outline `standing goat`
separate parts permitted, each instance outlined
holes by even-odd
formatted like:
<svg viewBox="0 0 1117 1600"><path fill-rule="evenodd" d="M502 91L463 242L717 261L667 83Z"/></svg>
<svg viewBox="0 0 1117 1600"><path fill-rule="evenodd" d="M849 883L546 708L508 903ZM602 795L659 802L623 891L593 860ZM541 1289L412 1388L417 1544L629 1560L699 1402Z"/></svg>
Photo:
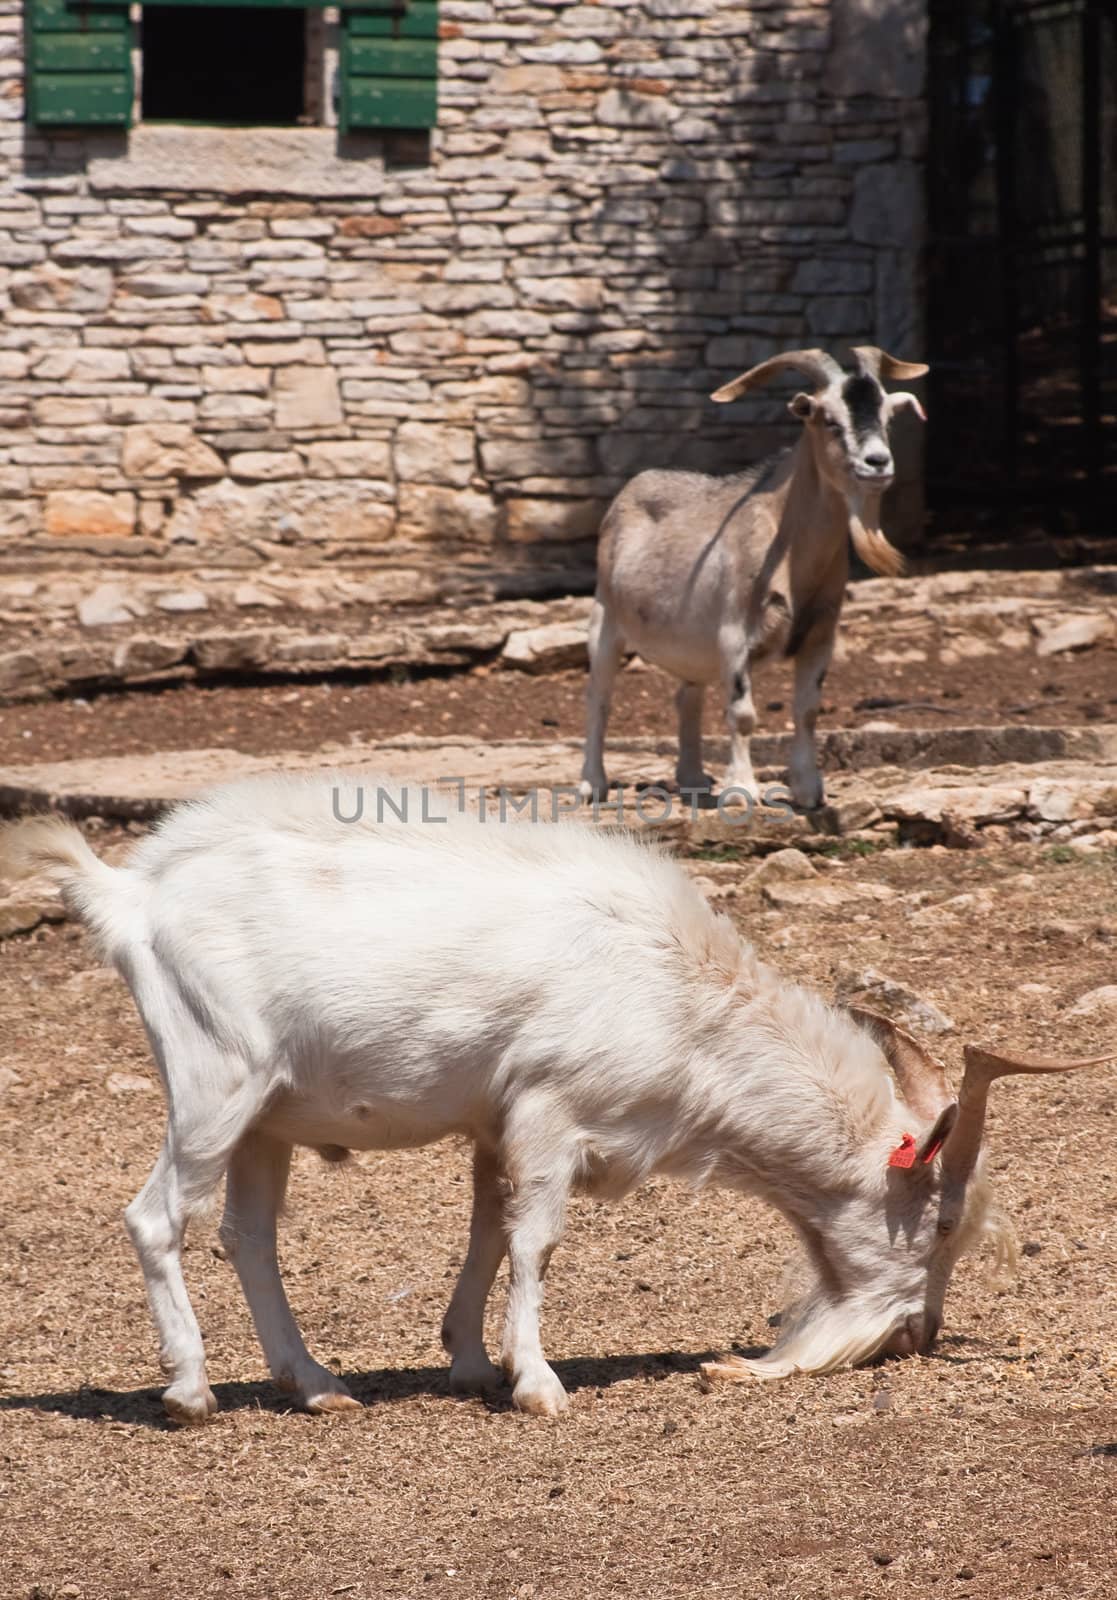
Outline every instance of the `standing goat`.
<svg viewBox="0 0 1117 1600"><path fill-rule="evenodd" d="M1063 1070L1086 1063L1019 1061L969 1048L960 1099L912 1039L871 1016L864 1027L769 970L675 865L634 842L570 825L399 822L408 792L376 790L382 821L340 822L356 809L324 780L255 780L185 803L116 870L96 858L72 823L33 820L0 837L0 861L48 868L131 990L163 1081L169 1109L166 1136L150 1179L126 1211L170 1381L163 1404L177 1423L203 1422L216 1406L180 1260L185 1227L224 1175L228 1178L221 1238L237 1271L273 1376L312 1412L356 1405L342 1382L307 1353L277 1271L276 1228L293 1145L311 1145L333 1159L349 1149L409 1148L460 1134L474 1143L474 1200L468 1252L443 1325L454 1387L481 1388L500 1380L482 1342L484 1306L504 1254L511 1267L502 1356L519 1409L554 1415L567 1399L540 1346L541 1284L573 1187L615 1200L657 1173L699 1185L709 1181L762 1196L797 1228L813 1268L811 1282L768 1356L728 1370L768 1378L931 1348L954 1261L981 1234L999 1231L979 1162L986 1096L991 1078L1011 1072Z"/></svg>
<svg viewBox="0 0 1117 1600"><path fill-rule="evenodd" d="M586 800L605 797L604 740L614 679L626 648L679 678L677 785L688 791L708 789L711 780L703 772L701 723L705 686L720 678L726 695L732 749L726 785L756 793L749 744L756 720L750 673L755 662L779 654L795 658L794 735L788 771L791 800L807 810L822 804L824 792L815 749L815 724L848 576L848 541L874 572L892 575L902 569L900 556L880 530L880 500L895 474L887 436L891 419L903 407L925 416L914 394L884 392L882 380L917 378L928 371L926 365L900 362L875 347L854 348L857 370L849 375L822 349L794 351L772 357L716 391L712 399L726 403L791 368L809 377L813 390L794 395L788 409L805 424L797 445L742 474L720 477L673 470L645 470L623 489L607 511L600 534L597 590L589 628L590 674L581 794Z"/></svg>

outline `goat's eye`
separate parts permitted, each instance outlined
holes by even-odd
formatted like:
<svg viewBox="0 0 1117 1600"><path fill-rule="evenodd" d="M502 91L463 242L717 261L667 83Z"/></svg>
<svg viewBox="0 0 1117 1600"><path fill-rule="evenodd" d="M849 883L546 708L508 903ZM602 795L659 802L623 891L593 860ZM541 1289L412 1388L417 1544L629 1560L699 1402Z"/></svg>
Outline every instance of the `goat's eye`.
<svg viewBox="0 0 1117 1600"><path fill-rule="evenodd" d="M839 420L832 418L826 418L826 427L833 433L838 434L843 431L843 425Z"/></svg>
<svg viewBox="0 0 1117 1600"><path fill-rule="evenodd" d="M944 1237L949 1235L955 1230L955 1221L949 1218L940 1218L937 1224L937 1233Z"/></svg>

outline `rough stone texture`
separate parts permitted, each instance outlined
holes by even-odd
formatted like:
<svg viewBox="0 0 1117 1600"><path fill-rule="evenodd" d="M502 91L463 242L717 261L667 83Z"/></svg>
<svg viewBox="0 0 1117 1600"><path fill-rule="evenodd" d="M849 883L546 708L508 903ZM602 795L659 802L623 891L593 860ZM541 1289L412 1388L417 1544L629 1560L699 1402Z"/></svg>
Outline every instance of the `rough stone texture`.
<svg viewBox="0 0 1117 1600"><path fill-rule="evenodd" d="M775 881L762 883L761 894L765 902L775 908L791 910L805 906L839 907L849 902L859 900L881 900L893 898L895 891L883 884L812 882L785 882Z"/></svg>
<svg viewBox="0 0 1117 1600"><path fill-rule="evenodd" d="M1113 636L1114 627L1112 618L1098 613L1088 613L1062 618L1037 620L1036 627L1039 635L1036 647L1037 654L1041 656L1088 648Z"/></svg>
<svg viewBox="0 0 1117 1600"><path fill-rule="evenodd" d="M1117 1013L1117 985L1104 985L1081 996L1067 1012L1068 1017L1089 1016L1104 1012Z"/></svg>
<svg viewBox="0 0 1117 1600"><path fill-rule="evenodd" d="M834 976L837 996L845 1002L854 998L883 1006L902 1024L924 1034L939 1034L953 1031L956 1025L952 1019L932 1003L905 986L870 967L861 970L841 971Z"/></svg>
<svg viewBox="0 0 1117 1600"><path fill-rule="evenodd" d="M121 468L126 475L133 478L214 478L224 476L224 465L220 456L194 434L187 424L159 423L133 426L124 430L121 452Z"/></svg>
<svg viewBox="0 0 1117 1600"><path fill-rule="evenodd" d="M83 490L57 490L46 495L43 516L43 527L46 535L129 537L135 530L136 503L134 495L128 492L106 493L96 489Z"/></svg>
<svg viewBox="0 0 1117 1600"><path fill-rule="evenodd" d="M387 574L430 557L468 569L483 549L528 593L543 574L584 568L603 505L629 474L649 464L731 470L794 436L776 392L719 409L707 397L744 364L804 342L879 342L918 357L922 338L912 264L922 226L923 37L921 0L832 0L787 8L765 0L444 1L439 123L429 142L337 134L335 128L241 129L139 125L125 133L26 128L20 74L21 0L0 0L0 312L0 559L27 560L61 537L74 564L121 557L168 566L195 552L210 563L351 561L358 546ZM910 517L915 427L896 431L903 478L890 506L893 533ZM283 492L303 478L314 492L285 504ZM345 496L324 493L331 480L354 486Z"/></svg>
<svg viewBox="0 0 1117 1600"><path fill-rule="evenodd" d="M443 564L429 556L379 570L364 560L295 571L279 559L258 565L252 541L340 531L346 522L375 531L385 520L391 480L342 476L355 466L390 469L386 446L365 457L362 444L321 444L337 478L249 485L207 484L189 504L197 520L178 524L179 549L190 576L105 565L87 572L44 570L0 577L0 700L30 698L87 684L135 681L159 639L170 658L151 672L189 677L200 670L190 645L199 634L260 630L261 613L283 613L268 621L268 653L262 671L325 670L338 666L463 665L497 657L504 667L584 666L588 598L490 603L518 581L483 553ZM839 656L872 654L875 660L924 659L962 647L975 658L1001 650L1031 651L1034 639L1069 615L1098 619L1097 644L1082 647L1108 652L1117 604L1117 571L1101 567L1058 572L950 573L904 580L875 579L850 585L839 641ZM819 745L828 771L900 765L910 769L1117 759L1117 732L1105 722L1082 728L1016 726L904 729L881 721L855 730L822 729ZM404 487L401 500L418 529L427 518L436 531L455 525L464 501L481 518L498 516L494 500L475 491L419 484ZM236 567L199 566L217 508L232 494L238 496L246 563ZM839 834L874 825L880 818L871 803L831 805L820 823ZM762 732L753 742L758 761L783 761L782 740ZM1044 822L1060 820L1045 813L1067 801L1030 792L1028 816ZM966 826L952 827L949 796L940 817L945 841L960 845ZM710 741L711 759L724 759L724 741ZM512 634L525 635L504 654L499 653ZM225 672L240 671L231 650ZM539 593L551 592L541 573Z"/></svg>
<svg viewBox="0 0 1117 1600"><path fill-rule="evenodd" d="M768 856L752 875L750 882L759 886L807 881L817 878L817 869L806 854L794 847L779 850Z"/></svg>
<svg viewBox="0 0 1117 1600"><path fill-rule="evenodd" d="M509 634L501 653L501 661L505 665L533 673L552 671L574 666L584 666L587 659L586 629L584 625L552 624L533 629L515 631Z"/></svg>
<svg viewBox="0 0 1117 1600"><path fill-rule="evenodd" d="M6 894L0 893L0 939L31 931L46 921L65 921L66 913L59 898L57 887L46 878L37 877L22 881Z"/></svg>
<svg viewBox="0 0 1117 1600"><path fill-rule="evenodd" d="M927 25L927 8L923 0L846 0L845 4L834 7L833 45L822 77L825 91L837 95L879 95L905 100L917 98L923 91L925 72L925 44Z"/></svg>
<svg viewBox="0 0 1117 1600"><path fill-rule="evenodd" d="M460 780L474 804L480 791L534 794L537 813L559 820L575 811L582 748L577 740L495 742L463 737L440 738L411 735L367 747L325 745L315 753L291 752L264 758L227 750L173 752L0 768L0 815L46 804L75 814L146 818L204 786L266 771L329 771L389 773L404 783L436 785L440 779ZM1117 817L1117 749L1111 749L1108 761L1049 760L1029 766L1011 765L936 769L922 807L903 767L870 768L827 774L834 810L874 809L880 818L866 836L884 842L944 843L942 795L950 796L950 817L982 831L984 845L1014 836L1005 822L1028 828L1028 838L1071 836L1070 828L1081 827L1084 840L1105 839ZM639 786L651 774L670 771L673 748L621 739L610 745L610 762L619 788L606 804L582 811L604 824L654 828L665 842L732 843L759 854L827 847L833 829L825 816L793 816L757 805L747 809L697 809L661 793L642 799ZM881 898L888 888L861 885L853 878L804 872L794 853L760 875L757 886L770 904L790 909L799 904L832 905ZM1029 787L1063 787L1077 796L1075 824L1025 822ZM238 651L244 660L261 647L260 635L231 636L214 631L204 641L211 660L219 664ZM784 736L764 755L763 766L781 770L790 741ZM466 641L447 625L442 659Z"/></svg>

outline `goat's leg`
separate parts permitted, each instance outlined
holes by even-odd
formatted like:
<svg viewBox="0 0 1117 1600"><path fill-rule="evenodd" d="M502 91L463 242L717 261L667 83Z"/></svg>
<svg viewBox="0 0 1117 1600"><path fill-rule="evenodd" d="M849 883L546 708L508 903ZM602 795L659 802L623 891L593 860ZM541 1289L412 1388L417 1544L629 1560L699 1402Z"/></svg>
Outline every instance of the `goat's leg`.
<svg viewBox="0 0 1117 1600"><path fill-rule="evenodd" d="M237 1145L229 1162L224 1213L219 1232L227 1256L233 1262L273 1378L281 1387L292 1393L303 1408L314 1413L361 1408L340 1379L311 1358L290 1310L278 1269L276 1223L286 1189L291 1155L290 1144L252 1130Z"/></svg>
<svg viewBox="0 0 1117 1600"><path fill-rule="evenodd" d="M160 1364L171 1382L162 1397L170 1419L183 1425L204 1422L218 1407L208 1383L202 1336L186 1288L181 1261L181 1248L188 1216L169 1147L165 1141L147 1183L125 1211L126 1224L142 1268L149 1306L160 1340Z"/></svg>
<svg viewBox="0 0 1117 1600"><path fill-rule="evenodd" d="M494 1154L478 1144L473 1153L473 1202L468 1250L442 1326L442 1343L451 1357L450 1387L461 1392L492 1388L501 1382L501 1372L488 1357L483 1338L484 1307L506 1248L499 1168Z"/></svg>
<svg viewBox="0 0 1117 1600"><path fill-rule="evenodd" d="M555 1416L566 1408L567 1396L560 1381L545 1359L540 1341L539 1316L542 1300L542 1284L552 1252L561 1237L574 1163L568 1159L560 1138L541 1146L539 1135L529 1124L545 1124L546 1112L533 1111L521 1101L516 1120L523 1132L506 1132L505 1165L512 1187L505 1209L510 1282L503 1335L502 1364L513 1385L513 1401L519 1410L540 1415Z"/></svg>
<svg viewBox="0 0 1117 1600"><path fill-rule="evenodd" d="M204 1207L225 1169L231 1149L259 1111L263 1096L257 1085L243 1076L243 1068L217 1057L209 1061L194 1061L189 1083L194 1094L173 1093L174 1076L167 1075L170 1126L150 1178L125 1213L126 1224L142 1268L149 1305L159 1335L161 1364L172 1381L162 1397L169 1418L181 1424L202 1423L217 1407L207 1380L202 1336L186 1289L181 1260L182 1243L189 1217ZM231 1078L239 1083L232 1093L222 1095L217 1087Z"/></svg>
<svg viewBox="0 0 1117 1600"><path fill-rule="evenodd" d="M740 639L728 650L723 652L722 662L727 704L727 720L730 739L730 761L723 787L741 789L755 798L757 787L751 759L750 742L757 720L753 696L747 643Z"/></svg>
<svg viewBox="0 0 1117 1600"><path fill-rule="evenodd" d="M712 787L712 779L703 771L702 752L702 717L705 689L705 685L683 682L676 693L676 706L678 714L678 756L676 768L676 779L679 789L684 792L707 791Z"/></svg>
<svg viewBox="0 0 1117 1600"><path fill-rule="evenodd" d="M586 741L579 793L583 800L604 799L609 788L604 765L604 743L614 682L622 659L624 642L609 610L600 600L595 599L591 614L588 637L590 667L587 694Z"/></svg>
<svg viewBox="0 0 1117 1600"><path fill-rule="evenodd" d="M808 633L795 658L794 713L794 734L789 758L788 781L793 804L809 810L822 806L824 799L824 782L818 766L815 732L823 684L833 651L837 619L828 618Z"/></svg>

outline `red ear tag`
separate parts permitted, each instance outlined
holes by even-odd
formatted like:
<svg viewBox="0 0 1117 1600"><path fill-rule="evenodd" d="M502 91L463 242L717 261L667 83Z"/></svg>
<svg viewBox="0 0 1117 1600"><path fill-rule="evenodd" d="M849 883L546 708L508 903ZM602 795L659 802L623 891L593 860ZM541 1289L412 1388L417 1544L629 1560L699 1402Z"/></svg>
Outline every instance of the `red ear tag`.
<svg viewBox="0 0 1117 1600"><path fill-rule="evenodd" d="M900 1145L892 1150L888 1159L888 1167L893 1168L908 1169L913 1166L916 1158L916 1142L914 1136L909 1133L903 1133Z"/></svg>

